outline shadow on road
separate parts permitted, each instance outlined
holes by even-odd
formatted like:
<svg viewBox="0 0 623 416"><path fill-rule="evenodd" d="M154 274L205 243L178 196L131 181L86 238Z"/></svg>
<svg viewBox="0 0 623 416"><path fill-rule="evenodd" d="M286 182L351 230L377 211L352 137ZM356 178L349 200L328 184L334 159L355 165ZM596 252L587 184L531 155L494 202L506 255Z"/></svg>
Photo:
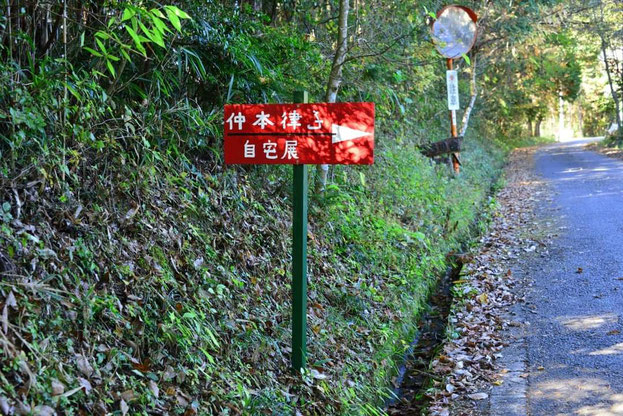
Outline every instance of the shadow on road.
<svg viewBox="0 0 623 416"><path fill-rule="evenodd" d="M608 416L623 415L623 256L623 162L586 150L585 145L595 140L581 139L550 145L540 151L536 159L537 170L550 185L554 204L542 204L542 215L554 217L560 224L560 236L552 242L548 256L536 260L525 269L531 275L534 284L527 297L527 303L532 306L527 317L531 324L527 333L528 415L571 415Z"/></svg>

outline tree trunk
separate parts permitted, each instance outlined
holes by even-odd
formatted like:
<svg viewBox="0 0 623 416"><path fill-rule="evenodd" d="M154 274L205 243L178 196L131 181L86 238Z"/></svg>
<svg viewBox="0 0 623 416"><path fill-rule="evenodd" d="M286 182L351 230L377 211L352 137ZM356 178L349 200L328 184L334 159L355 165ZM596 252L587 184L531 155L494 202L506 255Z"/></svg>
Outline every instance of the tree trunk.
<svg viewBox="0 0 623 416"><path fill-rule="evenodd" d="M325 102L332 103L336 102L338 90L342 80L342 71L346 56L348 47L348 26L349 0L340 0L339 6L338 27L338 38L336 51L333 60L330 75L328 80L325 98ZM316 179L315 188L316 192L322 192L326 185L329 165L318 165Z"/></svg>
<svg viewBox="0 0 623 416"><path fill-rule="evenodd" d="M528 124L528 134L531 135L533 134L533 124L532 119L528 119L527 126Z"/></svg>
<svg viewBox="0 0 623 416"><path fill-rule="evenodd" d="M607 44L604 35L599 30L598 32L601 42L601 48L610 89L615 105L616 119L618 127L619 134L622 135L623 130L623 126L621 122L620 103L617 91L612 78L611 69L608 61L607 54ZM603 21L603 5L601 5L602 9L601 10Z"/></svg>
<svg viewBox="0 0 623 416"><path fill-rule="evenodd" d="M581 137L584 137L584 122L582 106L578 104L577 109L577 114L578 120L579 130Z"/></svg>
<svg viewBox="0 0 623 416"><path fill-rule="evenodd" d="M623 138L623 127L620 122L623 122L623 107L622 109L620 104L619 109L619 130L621 138ZM620 76L619 84L623 89L623 62L621 62L621 67L619 68L618 66L617 71L617 72ZM620 56L623 56L623 47L621 50L622 55Z"/></svg>
<svg viewBox="0 0 623 416"><path fill-rule="evenodd" d="M340 5L338 21L339 27L337 49L333 61L331 71L328 82L325 98L326 102L332 103L336 102L337 95L342 79L342 72L343 64L345 60L347 51L348 24L349 4L349 0L340 0Z"/></svg>
<svg viewBox="0 0 623 416"><path fill-rule="evenodd" d="M541 129L542 117L538 117L535 124L534 135L536 137L541 137Z"/></svg>
<svg viewBox="0 0 623 416"><path fill-rule="evenodd" d="M560 90L559 93L559 106L558 119L559 117L558 124L558 136L559 142L563 137L563 132L565 128L564 111L564 103L562 90Z"/></svg>
<svg viewBox="0 0 623 416"><path fill-rule="evenodd" d="M468 126L471 113L475 104L478 93L476 79L476 57L472 55L471 62L471 72L470 91L471 95L469 104L464 113L462 120L462 124L459 136L464 136L466 132Z"/></svg>
<svg viewBox="0 0 623 416"><path fill-rule="evenodd" d="M262 2L262 9L264 14L270 17L270 21L271 23L275 21L277 9L277 5L278 1L276 0L265 0Z"/></svg>

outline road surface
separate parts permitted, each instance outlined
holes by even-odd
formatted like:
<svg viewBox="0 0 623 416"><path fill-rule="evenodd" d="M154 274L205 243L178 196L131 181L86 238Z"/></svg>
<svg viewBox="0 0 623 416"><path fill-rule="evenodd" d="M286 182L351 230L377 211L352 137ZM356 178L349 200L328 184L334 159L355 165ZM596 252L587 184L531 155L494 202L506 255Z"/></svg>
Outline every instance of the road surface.
<svg viewBox="0 0 623 416"><path fill-rule="evenodd" d="M532 285L527 291L523 319L529 322L520 338L503 353L509 361L525 368L515 368L524 375L508 382L501 395L494 390L490 409L492 415L540 415L547 416L570 415L605 416L623 415L623 161L609 158L585 149L582 141L555 144L540 150L535 157L535 168L548 184L553 201L541 203L541 217L554 218L559 234L549 245L547 255L533 257L529 263L519 267L530 277Z"/></svg>

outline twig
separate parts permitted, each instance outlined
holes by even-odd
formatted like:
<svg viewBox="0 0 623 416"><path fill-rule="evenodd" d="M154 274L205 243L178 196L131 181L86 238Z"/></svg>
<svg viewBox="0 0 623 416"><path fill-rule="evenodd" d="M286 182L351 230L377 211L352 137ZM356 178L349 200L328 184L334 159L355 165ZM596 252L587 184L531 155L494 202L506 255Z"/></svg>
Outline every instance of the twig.
<svg viewBox="0 0 623 416"><path fill-rule="evenodd" d="M412 372L424 375L437 381L442 381L443 379L443 377L437 376L431 373L421 370L413 368L408 370L410 372Z"/></svg>
<svg viewBox="0 0 623 416"><path fill-rule="evenodd" d="M21 208L23 205L19 197L17 190L14 188L12 188L15 197L16 207L16 219L20 220L19 219L21 215Z"/></svg>

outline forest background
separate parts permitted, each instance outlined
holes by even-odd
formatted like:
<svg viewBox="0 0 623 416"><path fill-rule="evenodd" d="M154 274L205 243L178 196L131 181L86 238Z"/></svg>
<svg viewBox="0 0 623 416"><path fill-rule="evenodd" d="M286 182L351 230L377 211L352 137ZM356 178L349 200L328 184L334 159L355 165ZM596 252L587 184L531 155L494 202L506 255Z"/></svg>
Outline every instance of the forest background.
<svg viewBox="0 0 623 416"><path fill-rule="evenodd" d="M382 414L398 368L414 335L427 295L445 269L449 252L462 250L486 224L506 152L540 135L600 135L614 122L620 123L623 70L620 1L462 1L479 15L479 38L470 55L457 60L463 109L473 95L476 101L465 137L461 174L455 177L443 159L432 161L419 153L424 145L448 137L444 62L431 43L428 26L441 1L297 0L209 1L37 1L3 0L0 7L0 412L51 414L161 413L184 414L292 414ZM290 373L290 241L291 168L280 166L226 167L222 160L223 104L232 103L290 102L295 91L305 89L313 100L368 101L376 103L376 159L373 167L333 167L322 192L313 193L310 203L309 256L309 369L302 374ZM621 144L616 130L611 142Z"/></svg>

